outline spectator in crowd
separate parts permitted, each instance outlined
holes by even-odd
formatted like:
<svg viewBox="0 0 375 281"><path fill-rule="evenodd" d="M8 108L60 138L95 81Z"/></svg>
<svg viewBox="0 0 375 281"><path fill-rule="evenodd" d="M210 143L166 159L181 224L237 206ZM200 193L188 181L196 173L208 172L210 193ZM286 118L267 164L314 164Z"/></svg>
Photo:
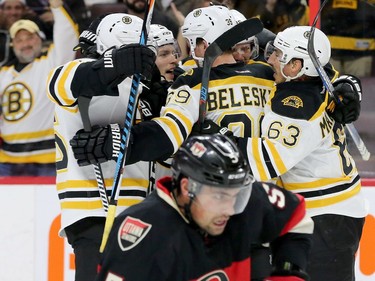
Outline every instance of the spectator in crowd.
<svg viewBox="0 0 375 281"><path fill-rule="evenodd" d="M92 5L99 4L114 4L120 2L117 0L84 0L86 6L89 7Z"/></svg>
<svg viewBox="0 0 375 281"><path fill-rule="evenodd" d="M206 2L205 1L209 3L211 1L201 0L193 0L189 1L181 0L164 0L162 1L156 1L155 4L155 8L166 13L168 16L175 20L175 22L179 24L179 26L182 26L183 22L185 16L193 10L200 7L203 7L203 2ZM176 10L177 11L182 14L180 15L176 14Z"/></svg>
<svg viewBox="0 0 375 281"><path fill-rule="evenodd" d="M190 1L180 0L165 0L161 1L156 1L155 3L155 7L160 10L165 11L169 16L173 16L173 12L171 10L171 5L173 5L185 16L189 13L194 9L200 7L202 0L194 0Z"/></svg>
<svg viewBox="0 0 375 281"><path fill-rule="evenodd" d="M240 0L235 2L234 5L234 9L235 9L241 12L246 18L250 18L256 16L258 16L260 12L263 8L267 0Z"/></svg>
<svg viewBox="0 0 375 281"><path fill-rule="evenodd" d="M66 7L69 8L70 12L73 16L76 23L78 24L80 33L83 29L87 28L90 23L90 15L84 0L64 0ZM45 22L53 22L53 17L51 12L49 8L48 0L26 0L27 6L32 10Z"/></svg>
<svg viewBox="0 0 375 281"><path fill-rule="evenodd" d="M164 12L160 10L155 9L152 17L152 21L150 21L154 24L159 24L164 26L168 29L172 31L175 38L177 38L179 31L179 26L175 20L171 18ZM123 0L126 6L126 13L137 16L143 19L145 14L146 4L147 0Z"/></svg>
<svg viewBox="0 0 375 281"><path fill-rule="evenodd" d="M361 77L368 77L372 75L372 70L375 51L375 3L371 1L351 0L353 1L338 1L334 0L328 2L322 11L321 18L321 29L327 34L332 46L332 55L331 62L336 69L341 73L349 73Z"/></svg>
<svg viewBox="0 0 375 281"><path fill-rule="evenodd" d="M53 20L53 16L51 12L47 7L44 11L44 13L38 13L29 7L25 0L1 0L0 5L1 9L0 10L0 28L5 30L9 30L10 26L16 21L20 19L28 19L34 21L45 35L47 40L52 40Z"/></svg>
<svg viewBox="0 0 375 281"><path fill-rule="evenodd" d="M0 68L0 91L2 111L2 117L0 121L0 135L3 141L0 151L0 175L4 176L17 175L27 175L32 176L45 175L55 175L55 152L53 122L53 112L54 108L46 96L46 85L49 72L52 68L74 58L73 46L78 43L78 35L76 25L64 8L61 0L50 0L50 6L55 19L54 30L55 37L48 51L42 53L42 42L46 38L34 21L26 20L18 20L10 27L10 33L13 48L16 58Z"/></svg>
<svg viewBox="0 0 375 281"><path fill-rule="evenodd" d="M3 38L9 37L8 33L10 28L13 23L20 19L27 19L31 20L37 24L39 28L43 33L48 40L43 40L43 45L49 45L50 41L52 38L52 23L44 22L33 10L29 8L24 0L0 0L0 30L2 34ZM3 63L0 66L5 63L15 58L12 47L11 49L9 44L7 49L5 44L4 46L0 46L0 55L3 59Z"/></svg>
<svg viewBox="0 0 375 281"><path fill-rule="evenodd" d="M301 25L309 25L309 8L305 0L266 0L266 2L259 14L259 16L263 23L265 28L270 30L275 33L283 30L288 27L292 26Z"/></svg>

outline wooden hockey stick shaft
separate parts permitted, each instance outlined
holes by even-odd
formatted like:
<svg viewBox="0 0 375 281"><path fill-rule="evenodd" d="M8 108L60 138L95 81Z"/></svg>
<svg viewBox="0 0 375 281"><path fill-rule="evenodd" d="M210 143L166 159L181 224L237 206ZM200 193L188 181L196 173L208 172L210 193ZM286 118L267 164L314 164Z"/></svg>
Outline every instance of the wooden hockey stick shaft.
<svg viewBox="0 0 375 281"><path fill-rule="evenodd" d="M98 163L99 164L92 164L94 171L97 183L100 196L103 207L103 208L107 213L109 205L104 178L101 167L102 166ZM89 116L89 106L91 99L91 97L81 96L79 97L78 98L78 107L80 112L83 125L84 129L86 132L90 132L92 128Z"/></svg>
<svg viewBox="0 0 375 281"><path fill-rule="evenodd" d="M121 149L117 160L112 189L107 216L100 249L100 253L103 253L116 215L117 203L122 179L124 171L127 148L129 141L130 130L135 118L137 108L136 108L138 96L138 90L141 78L141 74L134 74L133 76L127 109L126 111L125 122L121 142ZM148 31L149 31L153 12L155 0L148 0L140 39L140 45L146 45L147 41Z"/></svg>
<svg viewBox="0 0 375 281"><path fill-rule="evenodd" d="M321 12L328 0L325 0L321 5L319 10L315 17L315 18L311 27L310 33L308 41L308 52L311 59L324 85L330 96L335 102L337 104L341 103L340 99L335 96L334 92L334 88L322 65L317 57L315 50L314 43L314 39L315 27L319 17L320 17ZM368 161L371 155L364 143L358 132L352 123L345 125L358 150L363 160Z"/></svg>
<svg viewBox="0 0 375 281"><path fill-rule="evenodd" d="M208 87L212 65L216 58L224 52L232 47L237 43L248 38L257 34L262 31L263 25L261 21L257 18L252 18L241 22L225 32L221 35L212 43L208 47L205 52L203 64L203 69L200 96L199 119L198 125L200 126L204 121L206 113L207 96L208 92Z"/></svg>

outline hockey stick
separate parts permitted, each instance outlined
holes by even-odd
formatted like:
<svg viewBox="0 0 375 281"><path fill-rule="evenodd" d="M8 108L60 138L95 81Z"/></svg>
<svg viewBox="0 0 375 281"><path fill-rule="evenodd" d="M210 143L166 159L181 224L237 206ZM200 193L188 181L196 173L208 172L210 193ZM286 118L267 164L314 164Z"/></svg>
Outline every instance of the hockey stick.
<svg viewBox="0 0 375 281"><path fill-rule="evenodd" d="M316 15L310 30L310 34L308 40L308 53L312 61L314 66L318 73L324 85L328 92L330 97L334 100L336 104L341 104L341 100L334 95L334 88L322 65L318 59L315 51L314 44L314 39L315 27L322 10L325 5L329 0L325 0L321 5L319 10ZM359 135L356 129L352 123L345 125L356 146L361 155L361 156L364 161L368 161L370 157L370 153L366 147L363 141Z"/></svg>
<svg viewBox="0 0 375 281"><path fill-rule="evenodd" d="M97 164L91 164L94 168L95 175L99 191L99 192L103 207L106 213L108 210L108 205L109 205L107 196L106 192L106 188L104 178L100 164L99 163ZM79 96L78 99L78 107L80 112L83 125L85 133L86 132L90 132L92 127L91 128L91 124L89 116L89 106L91 99L90 97L83 96Z"/></svg>
<svg viewBox="0 0 375 281"><path fill-rule="evenodd" d="M110 198L109 207L104 229L102 240L100 247L100 253L103 253L111 229L115 218L118 198L120 189L119 187L121 183L125 165L127 148L129 141L130 130L135 117L137 100L138 98L138 89L141 78L141 74L134 74L133 76L129 98L126 112L125 121L121 142L121 146L116 165L112 190ZM148 0L146 4L146 10L141 33L140 42L141 45L146 45L148 33L150 27L154 6L155 0Z"/></svg>
<svg viewBox="0 0 375 281"><path fill-rule="evenodd" d="M257 34L262 31L263 25L261 21L257 18L252 18L241 22L231 28L218 37L214 42L209 45L204 54L203 69L200 96L199 119L198 126L201 126L204 121L206 113L206 105L207 101L208 87L210 75L210 71L213 63L219 55L221 55L224 51L228 50L232 47L237 43L248 38Z"/></svg>

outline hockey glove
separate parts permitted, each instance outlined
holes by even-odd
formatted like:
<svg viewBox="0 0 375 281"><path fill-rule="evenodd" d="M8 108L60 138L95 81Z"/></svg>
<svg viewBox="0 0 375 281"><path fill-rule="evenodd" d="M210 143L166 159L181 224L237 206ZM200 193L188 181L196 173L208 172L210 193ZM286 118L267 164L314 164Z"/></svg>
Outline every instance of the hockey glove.
<svg viewBox="0 0 375 281"><path fill-rule="evenodd" d="M142 92L139 98L139 106L141 110L143 118L146 121L156 117L159 117L160 115L161 108L165 105L168 93L168 89L172 83L165 80L161 80L160 72L155 70L156 74L154 73L151 81L143 86Z"/></svg>
<svg viewBox="0 0 375 281"><path fill-rule="evenodd" d="M148 90L145 86L140 94L139 101L139 105L142 113L143 119L146 121L156 117L160 116L161 107L165 105L167 96L169 91L167 90L170 85L170 83L166 81L162 81L160 82L153 82Z"/></svg>
<svg viewBox="0 0 375 281"><path fill-rule="evenodd" d="M92 66L94 70L98 71L99 78L102 83L111 87L115 86L122 82L125 78L134 74L140 74L147 80L151 79L153 66L155 61L155 55L154 51L147 47L139 44L128 44L130 45L122 46L117 49L113 48L108 50L104 53L102 58L95 62Z"/></svg>
<svg viewBox="0 0 375 281"><path fill-rule="evenodd" d="M96 43L96 30L98 26L101 21L106 15L101 15L92 21L88 28L85 30L83 30L79 37L79 43L73 48L74 52L79 50L85 57L89 57L96 58L100 55L95 51L97 50Z"/></svg>
<svg viewBox="0 0 375 281"><path fill-rule="evenodd" d="M234 136L232 131L231 131L226 127L222 127L217 124L213 121L208 119L205 119L202 125L199 127L197 123L195 123L192 129L192 135L200 135L211 134L209 135L215 134L219 134L224 135L228 137L237 144L237 137Z"/></svg>
<svg viewBox="0 0 375 281"><path fill-rule="evenodd" d="M97 125L93 126L92 131L90 132L86 132L82 129L76 132L75 136L70 140L70 144L73 151L75 157L79 166L86 166L92 164L102 163L111 160L117 160L118 155L119 155L121 139L121 127L117 124L111 124L105 127L101 127Z"/></svg>
<svg viewBox="0 0 375 281"><path fill-rule="evenodd" d="M329 115L336 121L342 124L347 124L353 122L357 120L359 116L361 108L360 104L362 96L362 92L360 80L356 76L343 75L334 81L333 85L335 89L334 95L342 102L335 104L333 111L329 109L333 101L332 98L329 102L328 111Z"/></svg>

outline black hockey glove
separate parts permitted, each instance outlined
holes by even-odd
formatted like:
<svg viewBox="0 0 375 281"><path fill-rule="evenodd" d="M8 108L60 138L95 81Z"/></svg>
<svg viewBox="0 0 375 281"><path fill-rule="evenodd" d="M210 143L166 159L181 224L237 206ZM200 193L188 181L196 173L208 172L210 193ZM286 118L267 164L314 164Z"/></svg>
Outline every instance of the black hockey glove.
<svg viewBox="0 0 375 281"><path fill-rule="evenodd" d="M357 77L349 75L343 75L334 81L333 85L335 89L334 94L339 100L340 98L340 103L335 104L333 112L329 108L332 108L331 103L335 101L331 100L329 102L328 111L329 115L336 121L342 124L347 124L353 122L357 120L360 114L361 107L360 103L362 98L362 90L360 81Z"/></svg>
<svg viewBox="0 0 375 281"><path fill-rule="evenodd" d="M97 58L99 57L99 54L95 51L97 50L96 43L96 30L98 26L101 21L106 15L101 15L92 21L87 29L82 31L82 32L79 37L79 43L72 49L75 51L80 51L82 55L86 57Z"/></svg>
<svg viewBox="0 0 375 281"><path fill-rule="evenodd" d="M156 117L160 116L161 107L165 105L168 93L168 89L171 83L165 80L151 83L147 89L145 85L139 98L139 106L141 110L143 118L146 121Z"/></svg>
<svg viewBox="0 0 375 281"><path fill-rule="evenodd" d="M141 81L144 85L141 93L139 97L138 105L142 113L142 117L144 121L150 120L153 118L160 116L161 107L165 105L169 87L172 83L162 79L160 72L156 65L154 65L151 81Z"/></svg>
<svg viewBox="0 0 375 281"><path fill-rule="evenodd" d="M112 124L102 127L97 125L93 126L91 132L86 132L82 129L76 132L75 136L70 140L70 144L72 148L75 157L79 166L86 166L92 164L102 163L111 160L117 160L118 155L119 155L121 139L121 133L122 131L119 124Z"/></svg>
<svg viewBox="0 0 375 281"><path fill-rule="evenodd" d="M136 74L140 74L147 80L151 80L153 66L155 61L155 55L154 51L147 47L139 44L131 44L115 49L115 48L107 50L103 55L104 56L92 65L94 70L98 71L98 76L102 83L111 87L116 86L127 77Z"/></svg>
<svg viewBox="0 0 375 281"><path fill-rule="evenodd" d="M208 119L205 119L202 125L200 127L196 122L194 125L192 129L191 135L200 135L211 134L209 135L215 134L219 134L224 135L228 137L237 144L237 137L234 136L232 131L231 131L226 127L222 127L217 124L213 121Z"/></svg>

